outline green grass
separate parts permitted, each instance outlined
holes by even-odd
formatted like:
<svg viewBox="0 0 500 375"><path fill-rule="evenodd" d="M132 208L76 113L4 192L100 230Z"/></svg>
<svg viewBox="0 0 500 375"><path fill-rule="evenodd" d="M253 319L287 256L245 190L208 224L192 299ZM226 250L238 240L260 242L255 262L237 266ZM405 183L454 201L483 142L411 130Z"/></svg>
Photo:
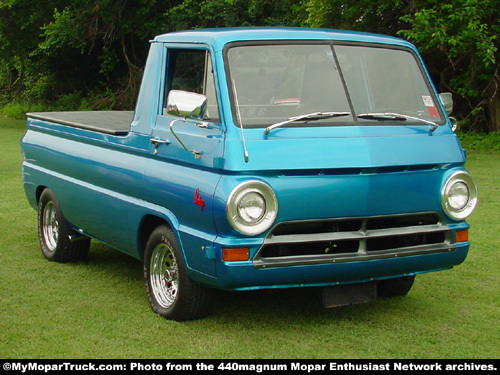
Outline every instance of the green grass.
<svg viewBox="0 0 500 375"><path fill-rule="evenodd" d="M241 358L463 358L499 358L500 350L500 219L500 153L469 152L468 168L477 180L480 190L480 205L471 218L471 250L465 263L449 271L419 275L411 292L406 297L380 300L367 304L326 310L318 305L307 289L232 293L222 291L216 295L212 314L204 320L182 323L167 321L153 313L148 304L142 280L142 267L139 261L94 242L87 261L76 264L59 264L46 261L42 256L37 239L36 213L27 203L22 187L20 168L22 157L19 145L24 129L23 121L0 118L0 169L2 198L0 204L0 358L211 358L218 359Z"/></svg>

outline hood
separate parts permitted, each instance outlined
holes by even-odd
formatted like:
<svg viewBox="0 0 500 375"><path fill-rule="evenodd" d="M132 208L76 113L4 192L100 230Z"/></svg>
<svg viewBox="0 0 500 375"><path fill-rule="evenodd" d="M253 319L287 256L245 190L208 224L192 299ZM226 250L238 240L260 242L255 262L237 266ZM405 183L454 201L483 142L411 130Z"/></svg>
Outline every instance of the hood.
<svg viewBox="0 0 500 375"><path fill-rule="evenodd" d="M228 171L297 170L347 169L354 168L377 168L381 167L450 164L460 164L465 162L465 156L456 135L442 127L431 133L428 127L405 127L388 126L384 127L372 127L340 129L332 137L332 128L314 129L278 129L266 137L263 133L263 129L245 129L246 145L249 156L248 162L245 162L243 143L241 139L227 139L223 169Z"/></svg>

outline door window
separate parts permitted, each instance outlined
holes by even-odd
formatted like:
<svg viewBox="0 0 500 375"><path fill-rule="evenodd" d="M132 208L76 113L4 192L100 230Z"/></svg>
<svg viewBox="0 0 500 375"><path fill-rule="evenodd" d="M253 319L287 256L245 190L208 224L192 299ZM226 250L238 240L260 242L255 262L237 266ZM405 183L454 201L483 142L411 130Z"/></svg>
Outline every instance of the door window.
<svg viewBox="0 0 500 375"><path fill-rule="evenodd" d="M170 90L179 90L201 94L205 95L208 99L207 106L207 112L204 119L213 122L219 122L219 115L212 61L209 52L204 50L176 49L169 49L167 55L167 61L166 92L164 102L164 114L165 114L167 98Z"/></svg>

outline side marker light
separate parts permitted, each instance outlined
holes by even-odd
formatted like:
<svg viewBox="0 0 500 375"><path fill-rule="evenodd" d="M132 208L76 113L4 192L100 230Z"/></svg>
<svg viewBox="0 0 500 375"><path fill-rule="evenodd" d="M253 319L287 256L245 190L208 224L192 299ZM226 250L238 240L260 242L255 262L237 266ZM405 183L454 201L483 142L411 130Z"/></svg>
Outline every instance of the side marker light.
<svg viewBox="0 0 500 375"><path fill-rule="evenodd" d="M222 251L222 260L227 262L240 261L248 261L249 259L249 248L223 248Z"/></svg>
<svg viewBox="0 0 500 375"><path fill-rule="evenodd" d="M468 240L468 230L460 230L455 233L456 241L457 242L467 242Z"/></svg>

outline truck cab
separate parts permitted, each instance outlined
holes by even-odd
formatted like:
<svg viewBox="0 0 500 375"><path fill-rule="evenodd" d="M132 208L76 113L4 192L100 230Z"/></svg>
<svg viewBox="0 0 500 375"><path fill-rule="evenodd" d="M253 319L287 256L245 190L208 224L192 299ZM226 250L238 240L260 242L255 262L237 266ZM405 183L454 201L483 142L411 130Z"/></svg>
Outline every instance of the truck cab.
<svg viewBox="0 0 500 375"><path fill-rule="evenodd" d="M381 296L405 295L409 291L417 274L448 269L465 261L469 248L467 219L477 204L477 187L464 166L467 157L452 129L449 96L438 94L415 47L402 39L372 34L296 28L251 28L184 31L157 36L152 42L136 107L126 128L113 123L114 112L105 114L116 131L103 129L104 119L92 128L85 120L62 122L60 116L41 113L28 114L28 130L23 142L23 177L28 200L39 212L41 249L57 237L47 257L58 251L60 221L66 224L67 249L76 243L88 251L88 238L96 239L144 261L146 290L153 310L166 318L178 320L194 319L207 315L211 289L238 290L273 288L312 287L319 289L326 307L369 301ZM50 228L55 217L59 227ZM71 236L84 240L72 242Z"/></svg>

